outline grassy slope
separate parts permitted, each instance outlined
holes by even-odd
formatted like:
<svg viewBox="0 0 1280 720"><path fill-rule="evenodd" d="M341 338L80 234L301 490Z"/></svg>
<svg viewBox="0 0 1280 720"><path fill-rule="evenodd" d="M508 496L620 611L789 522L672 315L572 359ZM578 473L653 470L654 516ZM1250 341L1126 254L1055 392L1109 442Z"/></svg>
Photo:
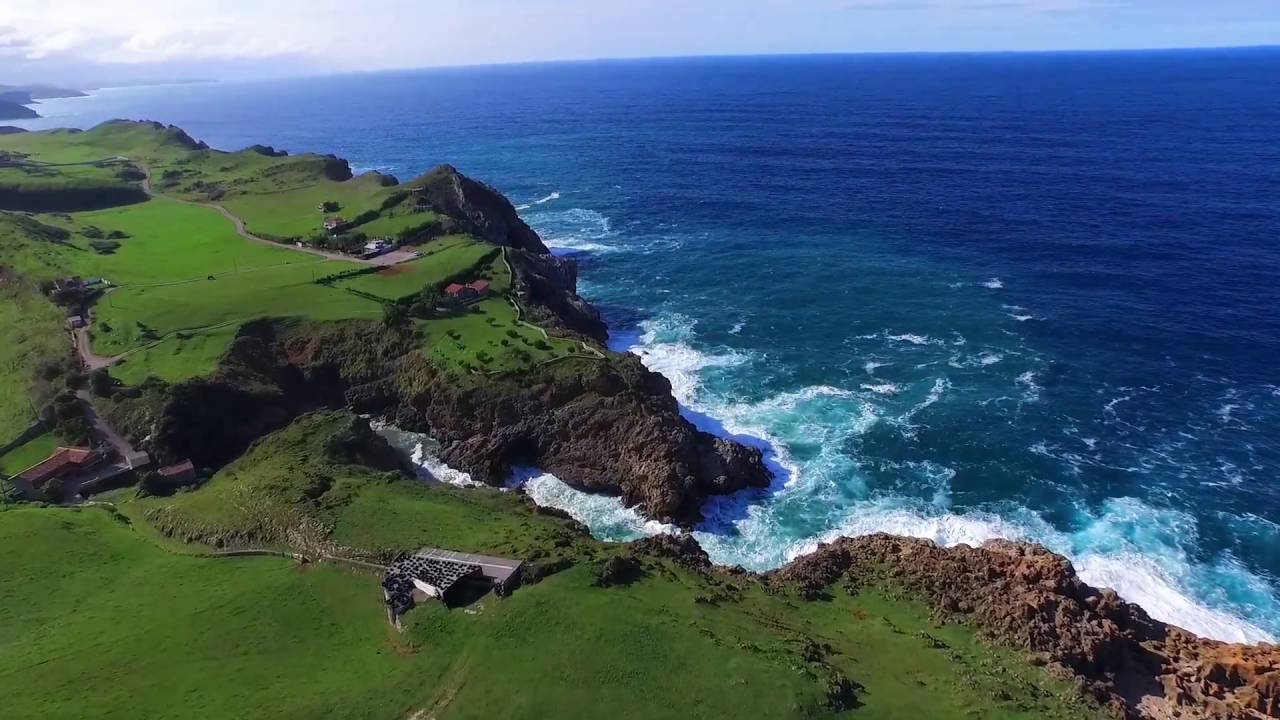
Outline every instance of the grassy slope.
<svg viewBox="0 0 1280 720"><path fill-rule="evenodd" d="M378 317L381 304L341 290L347 288L389 299L404 298L469 268L492 246L453 235L424 246L425 257L383 272L352 278L328 287L311 284L312 279L358 266L244 240L214 210L153 199L145 203L101 211L39 217L42 222L72 231L71 241L60 244L26 238L0 221L0 261L42 280L66 274L105 277L120 287L98 303L91 336L95 353L106 356L129 353L112 374L133 385L150 376L176 381L209 373L229 344L239 323L262 317L301 317L318 320ZM221 203L247 220L251 229L275 235L310 235L322 215L315 207L321 200L338 200L347 218L379 205L400 187L387 186L383 177L370 173L342 183L324 178L333 161L319 156L274 157L251 151L232 153L191 149L175 131L142 124L110 123L83 133L52 132L0 137L0 150L17 150L48 162L73 162L127 156L151 167L154 182L165 192L202 201L211 186L226 190ZM417 323L429 359L453 372L512 372L582 352L577 342L552 337L516 321L516 312L503 297L493 297L453 316ZM412 200L404 200L361 229L386 234L431 219L428 213L411 212ZM92 252L83 233L87 226L129 234L112 255ZM509 271L497 259L486 273L500 295L510 288ZM66 172L82 172L87 166L70 166ZM165 170L180 173L164 180Z"/></svg>
<svg viewBox="0 0 1280 720"><path fill-rule="evenodd" d="M63 441L56 435L52 433L46 433L31 440L0 457L0 475L15 475L47 458Z"/></svg>
<svg viewBox="0 0 1280 720"><path fill-rule="evenodd" d="M35 287L19 278L0 275L0 333L5 339L0 344L0 443L6 443L21 434L36 420L28 398L28 388L37 365L44 360L59 357L69 351L69 343L63 328L63 315L43 298Z"/></svg>
<svg viewBox="0 0 1280 720"><path fill-rule="evenodd" d="M364 291L393 301L419 293L426 287L438 284L461 270L472 266L487 253L493 250L493 246L466 236L450 236L441 238L422 248L423 257L385 269L375 274L358 276L338 282L338 286Z"/></svg>
<svg viewBox="0 0 1280 720"><path fill-rule="evenodd" d="M516 495L425 486L323 460L324 440L343 420L319 413L269 438L199 491L177 497L123 503L129 526L102 509L25 509L0 512L0 578L8 601L0 605L0 692L6 699L6 717L404 717L416 709L439 718L541 717L710 718L835 716L824 704L826 676L836 669L865 687L851 718L1085 718L1097 715L1038 670L1022 665L1015 653L985 647L965 627L932 627L925 608L869 588L854 598L834 589L832 601L812 603L765 592L750 579L702 576L651 558L645 577L625 587L594 588L595 564L619 549L571 533L559 519L535 514ZM375 578L322 564L302 571L276 558L210 559L179 553L142 520L159 514L173 529L230 534L278 529L304 518L360 552L432 545L530 558L559 554L577 564L502 601L490 595L463 611L429 603L407 614L404 635L387 628ZM807 639L826 645L824 668L806 659ZM334 479L329 490L312 499L301 492L320 476Z"/></svg>

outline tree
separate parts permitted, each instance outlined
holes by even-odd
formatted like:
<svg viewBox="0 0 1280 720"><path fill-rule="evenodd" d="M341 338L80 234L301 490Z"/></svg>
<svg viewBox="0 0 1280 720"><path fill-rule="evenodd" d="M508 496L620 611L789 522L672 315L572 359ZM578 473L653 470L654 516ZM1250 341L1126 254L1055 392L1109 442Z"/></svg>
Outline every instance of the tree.
<svg viewBox="0 0 1280 720"><path fill-rule="evenodd" d="M384 326L393 329L401 329L407 325L409 318L403 307L397 303L392 303L384 306L383 321Z"/></svg>
<svg viewBox="0 0 1280 720"><path fill-rule="evenodd" d="M94 395L100 397L110 395L114 387L114 382L108 372L102 367L91 372L89 378L91 389Z"/></svg>
<svg viewBox="0 0 1280 720"><path fill-rule="evenodd" d="M54 477L45 484L42 490L45 500L50 503L57 504L62 502L65 492L65 486L62 478L58 477Z"/></svg>

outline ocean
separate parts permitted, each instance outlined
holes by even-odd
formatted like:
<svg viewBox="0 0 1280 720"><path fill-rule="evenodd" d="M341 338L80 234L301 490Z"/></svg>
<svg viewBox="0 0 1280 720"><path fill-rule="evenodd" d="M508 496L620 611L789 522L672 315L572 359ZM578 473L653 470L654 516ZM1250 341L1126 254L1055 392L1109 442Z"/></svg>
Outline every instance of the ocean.
<svg viewBox="0 0 1280 720"><path fill-rule="evenodd" d="M264 143L295 151L329 152L405 179L444 161L503 190L556 251L581 262L583 294L605 312L616 348L633 352L670 380L687 416L701 426L763 447L778 478L771 489L714 500L696 536L716 561L766 570L837 535L887 531L953 544L1005 537L1038 541L1069 557L1087 582L1114 588L1158 618L1222 640L1260 641L1280 638L1280 85L1280 50L1117 53L776 57L596 62L429 70L283 81L108 89L87 98L46 101L27 127L88 126L116 116L174 123L221 149ZM606 497L585 496L533 468L518 473L532 497L571 510L604 538L625 539L667 530Z"/></svg>

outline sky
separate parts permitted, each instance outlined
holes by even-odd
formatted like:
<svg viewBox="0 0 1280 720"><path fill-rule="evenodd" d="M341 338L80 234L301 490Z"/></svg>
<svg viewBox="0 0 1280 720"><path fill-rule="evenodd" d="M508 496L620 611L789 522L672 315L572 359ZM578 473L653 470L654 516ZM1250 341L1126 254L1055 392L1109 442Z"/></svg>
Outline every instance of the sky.
<svg viewBox="0 0 1280 720"><path fill-rule="evenodd" d="M1104 49L1280 45L1280 0L3 0L0 4L0 83L54 81L84 84L189 78L230 79L437 66L579 59L736 54Z"/></svg>

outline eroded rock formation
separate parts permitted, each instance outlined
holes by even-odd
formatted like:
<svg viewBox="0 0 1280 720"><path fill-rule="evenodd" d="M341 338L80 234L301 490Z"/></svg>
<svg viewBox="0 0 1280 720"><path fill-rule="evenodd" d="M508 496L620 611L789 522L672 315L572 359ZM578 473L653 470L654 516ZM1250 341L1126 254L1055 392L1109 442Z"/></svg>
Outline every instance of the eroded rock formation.
<svg viewBox="0 0 1280 720"><path fill-rule="evenodd" d="M775 585L793 584L812 597L842 582L850 587L885 580L928 601L942 619L965 620L996 639L1030 651L1032 661L1078 679L1084 688L1122 717L1155 720L1239 720L1280 717L1280 648L1272 645L1241 645L1208 640L1151 618L1138 606L1124 601L1111 590L1093 588L1079 579L1069 561L1038 545L993 540L976 549L965 545L943 549L930 541L886 535L840 539L766 576Z"/></svg>

